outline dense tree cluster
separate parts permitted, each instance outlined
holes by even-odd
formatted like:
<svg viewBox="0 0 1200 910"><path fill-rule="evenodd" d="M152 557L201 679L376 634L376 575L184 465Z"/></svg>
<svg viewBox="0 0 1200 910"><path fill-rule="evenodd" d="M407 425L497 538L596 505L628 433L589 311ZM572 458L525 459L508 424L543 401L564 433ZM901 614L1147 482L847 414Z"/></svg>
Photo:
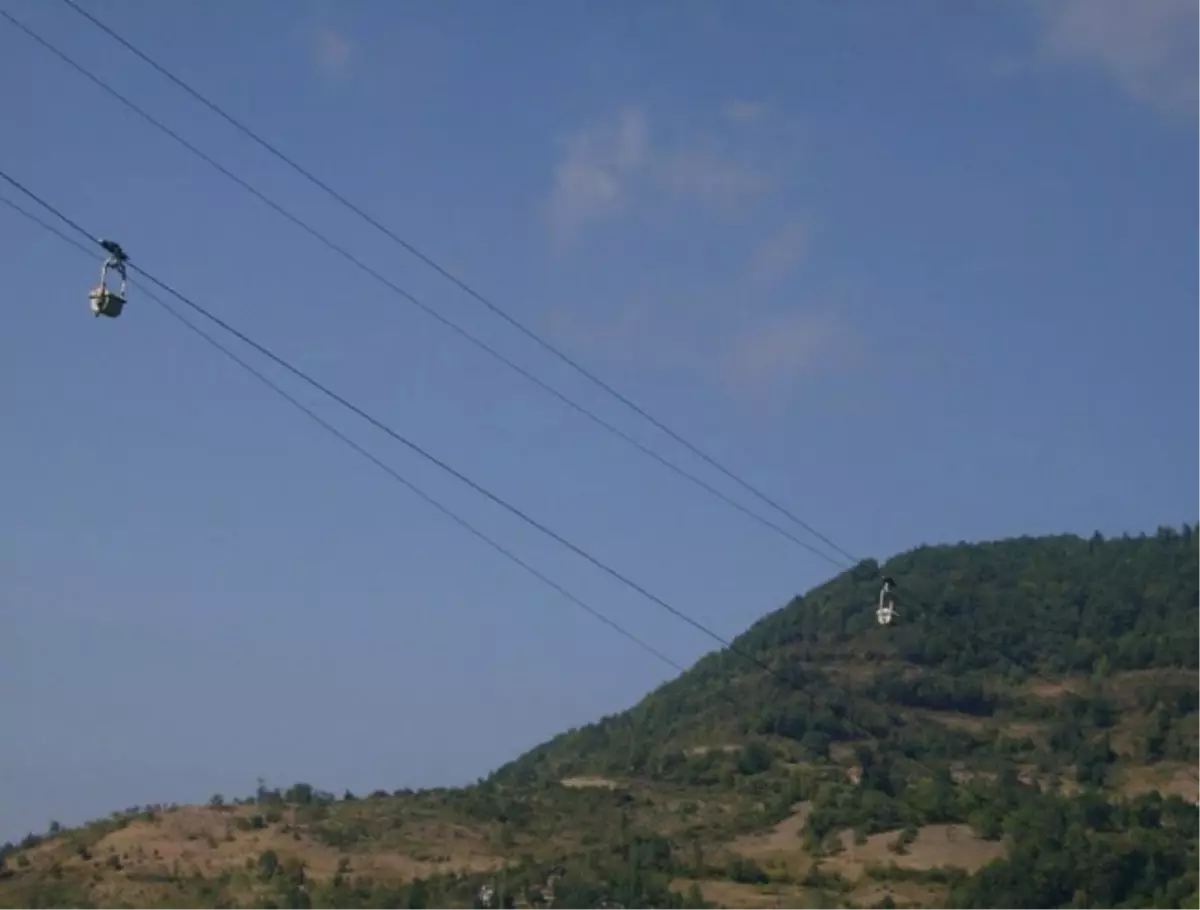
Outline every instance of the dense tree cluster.
<svg viewBox="0 0 1200 910"><path fill-rule="evenodd" d="M692 774L676 755L691 745L758 734L784 737L821 756L833 741L886 736L903 724L903 708L950 710L987 718L1001 707L1038 710L1014 694L1028 679L1083 675L1100 679L1118 672L1161 669L1196 670L1200 664L1200 564L1196 529L1186 524L1181 530L1162 528L1154 536L1112 538L1064 536L1016 539L986 544L918 548L879 567L870 560L761 620L734 642L735 648L775 668L772 676L730 650L707 655L690 671L659 689L630 711L564 734L498 771L500 778L526 781L577 773ZM1150 746L1158 753L1187 758L1188 729L1172 732L1175 721L1196 711L1195 684L1150 682L1145 696L1159 712L1159 730ZM875 624L873 607L882 570L899 580L903 621L884 629ZM849 683L829 671L847 663L871 667L864 684ZM1104 727L1097 713L1087 725Z"/></svg>

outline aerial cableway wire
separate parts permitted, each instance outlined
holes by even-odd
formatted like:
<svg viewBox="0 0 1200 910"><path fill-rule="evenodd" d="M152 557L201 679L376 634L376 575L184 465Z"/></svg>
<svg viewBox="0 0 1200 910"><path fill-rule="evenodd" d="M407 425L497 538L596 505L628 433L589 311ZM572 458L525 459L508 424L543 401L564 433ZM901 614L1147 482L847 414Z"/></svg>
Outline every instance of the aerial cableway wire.
<svg viewBox="0 0 1200 910"><path fill-rule="evenodd" d="M839 559L803 540L777 523L754 511L698 476L653 449L540 378L391 280L301 218L288 210L166 125L6 11L0 9L0 16L98 87L274 211L394 293L568 407L673 472L765 527L830 564L840 568L847 568L859 560L780 507L784 514L841 554L845 559ZM739 483L746 484L695 449L696 454ZM601 382L584 370L584 375L596 383ZM84 16L91 18L87 11L74 7ZM584 369L568 359L578 370Z"/></svg>
<svg viewBox="0 0 1200 910"><path fill-rule="evenodd" d="M689 669L624 627L504 546L425 491L310 408L268 376L189 319L148 288L139 288L139 293L161 307L164 312L236 364L339 441L357 453L469 533L480 540L570 602L677 672L684 673ZM38 216L1 195L0 205L4 205L90 258L92 254L89 249ZM724 689L718 691L739 708L741 703Z"/></svg>
<svg viewBox="0 0 1200 910"><path fill-rule="evenodd" d="M216 338L148 289L139 287L139 293L157 304L169 315L335 437L458 525L577 606L662 662L682 673L686 668L582 600L560 584L544 574L432 496L321 416ZM0 196L0 202L59 238L90 258L94 258L92 251L62 231L7 198Z"/></svg>
<svg viewBox="0 0 1200 910"><path fill-rule="evenodd" d="M251 375L326 431L471 534L587 613L663 663L682 674L688 672L685 667L580 598L486 534L419 487L329 422L247 361L151 291L140 287L139 293L157 304L170 316ZM94 255L88 248L59 229L5 197L0 195L0 203L47 231L90 258ZM740 708L740 702L723 688L715 690Z"/></svg>
<svg viewBox="0 0 1200 910"><path fill-rule="evenodd" d="M602 571L609 576L719 644L733 654L754 665L786 685L791 685L788 676L757 657L742 650L716 632L547 526L426 450L381 420L334 391L285 359L136 264L133 260L127 260L127 268L138 274L203 317L235 337L322 394L364 420L413 452ZM102 241L5 171L0 170L0 178L43 208L90 242L104 249Z"/></svg>
<svg viewBox="0 0 1200 910"><path fill-rule="evenodd" d="M417 247L394 232L215 103L72 0L62 0L69 7L290 168L344 206L416 258L434 270L524 335L734 482L820 540L854 564L861 560L708 454L538 334Z"/></svg>

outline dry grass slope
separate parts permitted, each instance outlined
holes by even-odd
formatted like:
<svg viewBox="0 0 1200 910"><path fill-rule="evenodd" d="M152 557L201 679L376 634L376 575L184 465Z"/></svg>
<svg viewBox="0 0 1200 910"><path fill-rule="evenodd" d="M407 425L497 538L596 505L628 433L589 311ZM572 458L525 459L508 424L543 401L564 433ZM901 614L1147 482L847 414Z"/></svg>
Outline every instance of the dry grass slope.
<svg viewBox="0 0 1200 910"><path fill-rule="evenodd" d="M346 852L318 840L312 827L298 819L296 809L281 809L278 820L253 827L251 820L262 817L257 806L181 806L145 814L113 830L100 829L98 836L85 828L50 839L25 852L28 872L89 881L94 901L102 905L130 904L137 907L158 904L171 893L166 883L184 878L248 878L243 890L252 891L252 873L264 852L273 852L281 865L302 864L310 880L329 880L338 872L398 883L447 872L467 873L493 870L505 865L505 858L492 852L485 832L435 819L421 819L406 832L407 850L382 840L367 840Z"/></svg>

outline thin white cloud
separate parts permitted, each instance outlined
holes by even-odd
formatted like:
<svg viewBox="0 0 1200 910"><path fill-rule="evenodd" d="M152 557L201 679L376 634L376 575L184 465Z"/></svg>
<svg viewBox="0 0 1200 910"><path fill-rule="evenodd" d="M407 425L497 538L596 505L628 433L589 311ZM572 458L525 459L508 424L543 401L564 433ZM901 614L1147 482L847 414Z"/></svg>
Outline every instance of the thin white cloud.
<svg viewBox="0 0 1200 910"><path fill-rule="evenodd" d="M799 304L767 299L778 295L758 293L744 281L697 280L690 286L657 292L632 285L628 290L602 299L590 298L588 305L556 307L547 317L546 328L565 346L587 352L587 357L602 359L611 369L674 382L683 379L724 399L757 406L786 401L814 376L842 375L860 369L867 340L841 313L828 304Z"/></svg>
<svg viewBox="0 0 1200 910"><path fill-rule="evenodd" d="M683 293L658 294L644 288L630 290L591 306L557 306L548 315L547 328L569 347L587 351L589 356L601 358L614 368L662 376L670 375L711 376L711 345L706 336L707 315L717 309L714 301Z"/></svg>
<svg viewBox="0 0 1200 910"><path fill-rule="evenodd" d="M617 214L628 203L628 183L646 164L649 153L648 123L645 112L638 107L629 107L608 118L589 124L566 139L563 158L556 167L550 206L550 216L556 231L572 233L590 222Z"/></svg>
<svg viewBox="0 0 1200 910"><path fill-rule="evenodd" d="M660 140L661 125L656 124L653 140L649 116L642 107L631 106L586 124L564 140L562 156L555 166L548 210L552 230L558 239L575 234L582 228L652 202L699 203L714 209L726 210L761 197L772 184L773 176L752 157L762 151L753 147L753 141L738 148L737 142L712 132Z"/></svg>
<svg viewBox="0 0 1200 910"><path fill-rule="evenodd" d="M1200 18L1196 0L1057 0L1033 5L1039 23L1038 56L1045 62L1097 66L1122 90L1139 101L1172 115L1196 115L1199 98L1197 74L1198 65L1197 30Z"/></svg>
<svg viewBox="0 0 1200 910"><path fill-rule="evenodd" d="M804 309L793 309L771 317L757 321L730 341L724 360L725 375L736 390L757 395L773 392L783 385L791 385L801 375L842 361L851 355L851 336L848 329L830 313Z"/></svg>
<svg viewBox="0 0 1200 910"><path fill-rule="evenodd" d="M762 121L766 116L769 109L765 102L745 100L734 100L725 103L721 108L722 116L729 121L737 123L752 123Z"/></svg>
<svg viewBox="0 0 1200 910"><path fill-rule="evenodd" d="M663 245L690 263L686 270L648 268L606 280L604 297L585 291L547 313L547 328L570 347L579 347L621 369L676 380L683 376L723 397L730 396L755 405L787 399L810 370L843 369L857 335L826 309L798 308L784 296L783 283L808 257L811 223L798 217L780 221L777 214L748 259L741 254L692 261L688 237L695 227L704 238L733 223L724 216L749 212L765 216L767 200L777 201L795 167L798 136L786 119L772 112L767 119L781 128L771 135L745 127L751 110L711 110L709 122L687 130L668 118L651 117L641 107L629 107L587 123L566 139L555 167L548 214L557 241L601 222L637 215L633 230L648 228L658 238L665 224L674 224L679 234ZM701 224L696 214L719 216Z"/></svg>
<svg viewBox="0 0 1200 910"><path fill-rule="evenodd" d="M336 78L344 75L352 63L356 53L355 46L345 35L327 26L319 26L313 30L312 43L313 62L318 72L327 77Z"/></svg>
<svg viewBox="0 0 1200 910"><path fill-rule="evenodd" d="M661 186L677 199L698 201L711 207L724 207L741 204L761 195L771 184L771 178L766 172L722 154L714 148L712 143L701 141L663 156L658 169L658 178Z"/></svg>
<svg viewBox="0 0 1200 910"><path fill-rule="evenodd" d="M749 277L755 283L761 285L775 285L791 273L805 260L809 250L810 232L808 223L796 218L764 241L754 253L749 266Z"/></svg>

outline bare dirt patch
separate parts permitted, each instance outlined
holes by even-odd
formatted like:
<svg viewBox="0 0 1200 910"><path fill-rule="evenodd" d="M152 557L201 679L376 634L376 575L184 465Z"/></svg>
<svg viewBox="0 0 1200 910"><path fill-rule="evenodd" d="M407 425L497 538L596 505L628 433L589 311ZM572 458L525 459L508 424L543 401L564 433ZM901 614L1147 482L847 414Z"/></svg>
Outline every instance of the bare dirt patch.
<svg viewBox="0 0 1200 910"><path fill-rule="evenodd" d="M1086 680L1081 678L1069 678L1055 681L1047 680L1040 680L1032 682L1027 686L1027 692L1036 697L1047 699L1054 699L1062 697L1067 694L1080 694L1086 688Z"/></svg>
<svg viewBox="0 0 1200 910"><path fill-rule="evenodd" d="M988 729L988 723L986 719L959 712L928 709L910 709L908 713L911 717L936 723L951 728L973 733L982 733Z"/></svg>
<svg viewBox="0 0 1200 910"><path fill-rule="evenodd" d="M1028 738L1036 742L1040 742L1044 740L1048 725L1044 722L1024 721L1010 721L1000 725L999 730L1006 736L1017 740Z"/></svg>
<svg viewBox="0 0 1200 910"><path fill-rule="evenodd" d="M1110 746L1120 757L1131 758L1137 755L1140 737L1147 722L1145 716L1139 714L1122 718L1116 726L1110 731Z"/></svg>
<svg viewBox="0 0 1200 910"><path fill-rule="evenodd" d="M847 831L840 833L843 851L822 861L828 871L836 871L851 880L857 880L868 865L888 866L893 863L899 867L909 869L930 869L944 866L960 868L972 873L993 860L1004 856L1005 850L1002 843L982 840L969 827L961 825L931 825L920 829L917 837L904 854L896 854L888 847L900 834L894 831L870 836L864 844L855 844L853 832Z"/></svg>
<svg viewBox="0 0 1200 910"><path fill-rule="evenodd" d="M726 745L703 746L697 746L685 750L685 754L692 756L701 756L712 752L733 753L741 750L742 746L735 744L724 744Z"/></svg>
<svg viewBox="0 0 1200 910"><path fill-rule="evenodd" d="M596 776L578 776L580 777L565 778L560 781L561 786L568 788L586 788L619 789L624 788L622 784L613 780Z"/></svg>
<svg viewBox="0 0 1200 910"><path fill-rule="evenodd" d="M829 746L829 754L830 758L834 763L842 765L857 765L857 758L854 745L843 742L835 742Z"/></svg>
<svg viewBox="0 0 1200 910"><path fill-rule="evenodd" d="M1125 671L1115 674L1105 681L1105 689L1115 696L1135 696L1139 688L1147 685L1171 683L1196 685L1200 678L1198 671L1178 668L1153 668L1141 670Z"/></svg>
<svg viewBox="0 0 1200 910"><path fill-rule="evenodd" d="M792 856L803 853L801 833L811 809L811 804L807 802L795 804L793 813L766 832L740 836L730 843L729 848L734 852L751 859L765 859L783 856Z"/></svg>
<svg viewBox="0 0 1200 910"><path fill-rule="evenodd" d="M1121 768L1116 777L1116 784L1120 793L1130 797L1156 791L1164 795L1176 795L1193 804L1200 802L1200 772L1195 766L1177 762L1162 762L1152 766L1140 766Z"/></svg>
<svg viewBox="0 0 1200 910"><path fill-rule="evenodd" d="M795 886L760 886L738 883L726 880L701 880L696 882L706 902L725 907L762 909L769 908L798 908L814 906L809 900L805 889ZM691 886L693 881L680 879L672 882L671 889L684 894Z"/></svg>

